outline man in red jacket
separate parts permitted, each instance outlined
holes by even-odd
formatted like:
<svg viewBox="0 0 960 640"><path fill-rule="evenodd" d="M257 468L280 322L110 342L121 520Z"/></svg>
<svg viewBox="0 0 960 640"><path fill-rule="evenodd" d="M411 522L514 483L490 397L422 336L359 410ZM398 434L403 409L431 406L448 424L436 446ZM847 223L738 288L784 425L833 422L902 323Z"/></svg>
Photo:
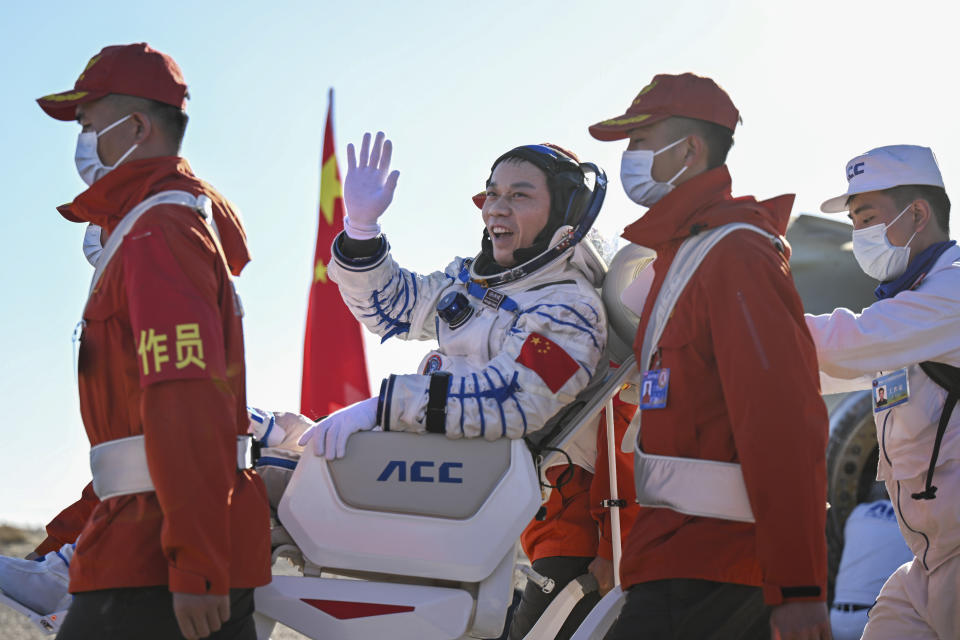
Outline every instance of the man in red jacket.
<svg viewBox="0 0 960 640"><path fill-rule="evenodd" d="M634 348L638 368L652 390L638 414L640 430L628 433L624 444L633 446L639 501L654 508L641 509L627 538L621 574L628 600L607 638L758 638L809 639L830 637L825 598L826 568L825 527L827 414L819 395L816 356L788 266L789 248L780 236L785 232L793 196L782 196L766 202L731 195L731 180L725 161L740 114L726 93L710 79L689 74L656 76L637 96L625 114L589 127L592 135L599 140L629 140L621 165L622 184L630 199L650 210L625 230L624 238L657 251L653 284L643 311ZM729 491L710 482L710 474L718 470L740 476ZM697 254L680 249L687 244L707 248ZM732 223L747 223L735 230L721 228Z"/></svg>
<svg viewBox="0 0 960 640"><path fill-rule="evenodd" d="M100 225L105 244L84 313L78 368L81 415L91 444L92 482L78 502L64 511L47 527L49 537L36 551L40 555L77 540L70 566L70 591L75 595L59 637L66 640L85 638L256 638L253 622L253 588L270 582L268 505L262 481L249 467L241 310L231 280L249 260L244 231L232 204L195 176L178 152L187 120L184 109L188 92L178 65L168 56L142 43L107 47L91 59L72 90L37 100L48 116L81 124L76 153L76 167L89 188L58 211L68 220Z"/></svg>

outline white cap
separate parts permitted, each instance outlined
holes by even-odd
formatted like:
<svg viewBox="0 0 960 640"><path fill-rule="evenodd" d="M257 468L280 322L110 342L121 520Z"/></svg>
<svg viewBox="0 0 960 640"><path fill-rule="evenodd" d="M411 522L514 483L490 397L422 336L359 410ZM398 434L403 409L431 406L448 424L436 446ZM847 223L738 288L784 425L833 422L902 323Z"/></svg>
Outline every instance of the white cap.
<svg viewBox="0 0 960 640"><path fill-rule="evenodd" d="M868 192L883 190L905 185L927 185L945 188L935 156L929 147L910 145L891 145L871 150L850 160L846 166L846 175L848 182L848 188L845 194L824 201L820 210L825 213L839 213L847 210L847 201L853 195Z"/></svg>

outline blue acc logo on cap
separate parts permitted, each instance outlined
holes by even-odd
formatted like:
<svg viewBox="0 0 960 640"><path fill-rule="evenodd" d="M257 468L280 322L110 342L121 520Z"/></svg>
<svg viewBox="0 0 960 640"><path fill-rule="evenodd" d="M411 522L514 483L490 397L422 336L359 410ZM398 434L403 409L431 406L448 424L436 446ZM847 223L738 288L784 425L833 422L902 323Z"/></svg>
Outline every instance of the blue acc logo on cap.
<svg viewBox="0 0 960 640"><path fill-rule="evenodd" d="M847 166L847 177L848 181L852 180L855 176L864 174L864 170L863 168L865 164L864 162L855 162L857 163L852 163Z"/></svg>

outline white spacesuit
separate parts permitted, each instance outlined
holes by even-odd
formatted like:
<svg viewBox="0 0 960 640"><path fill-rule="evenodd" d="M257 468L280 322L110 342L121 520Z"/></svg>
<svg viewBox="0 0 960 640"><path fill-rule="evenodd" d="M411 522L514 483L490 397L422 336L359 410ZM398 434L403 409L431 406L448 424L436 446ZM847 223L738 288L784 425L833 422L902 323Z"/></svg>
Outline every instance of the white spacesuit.
<svg viewBox="0 0 960 640"><path fill-rule="evenodd" d="M473 259L456 258L443 270L425 276L403 269L395 262L375 220L386 207L360 224L352 219L360 208L350 194L351 171L344 182L348 219L334 244L328 275L337 284L348 307L367 328L386 339L437 340L440 347L425 355L416 374L392 375L384 380L378 397L344 410L346 419L331 426L342 433L332 440L324 430L328 458L332 442L344 442L343 432L380 426L385 430L446 433L447 437L520 438L537 430L584 389L601 364L606 341L606 317L597 289L603 276L603 267L588 247L580 243L598 213L605 189L605 177L594 165L582 164L553 147L531 145L510 150L494 163L488 189L502 163L533 165L546 177L550 215L524 236L524 223L514 224L514 202L482 205L486 225L482 252ZM596 452L589 433L567 449L574 462L592 471ZM513 231L507 239L493 238L500 225ZM515 253L498 249L512 239ZM332 427L324 420L320 430ZM379 173L384 181L388 167Z"/></svg>
<svg viewBox="0 0 960 640"><path fill-rule="evenodd" d="M519 438L539 428L585 386L597 368L606 340L606 317L596 289L603 274L587 259L583 245L571 246L548 265L503 285L485 288L479 283L487 280L473 271L474 262L457 257L444 271L422 276L400 268L390 255L385 241L380 253L366 270L352 270L349 262L337 248L329 272L353 313L374 333L421 340L438 339L439 348L425 355L416 374L389 376L380 395L384 411L380 421L385 430L426 431L426 414L432 373L449 372L444 429L449 437ZM444 320L437 308L440 301L458 295L468 317L460 322ZM572 227L565 226L555 232L551 246L572 233ZM566 370L542 370L554 362ZM550 353L559 348L564 354Z"/></svg>

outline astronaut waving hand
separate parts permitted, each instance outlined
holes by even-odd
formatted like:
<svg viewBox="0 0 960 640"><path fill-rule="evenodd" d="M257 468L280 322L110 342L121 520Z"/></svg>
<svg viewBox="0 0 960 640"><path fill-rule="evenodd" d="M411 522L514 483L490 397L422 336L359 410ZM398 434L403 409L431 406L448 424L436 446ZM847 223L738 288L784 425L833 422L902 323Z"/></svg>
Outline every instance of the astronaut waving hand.
<svg viewBox="0 0 960 640"><path fill-rule="evenodd" d="M391 203L400 173L390 170L392 144L379 132L374 139L365 134L358 157L352 144L348 146L348 167L344 185L345 229L334 241L329 273L355 317L383 339L438 340L439 348L426 354L416 373L392 375L383 381L378 396L343 409L317 424L299 442L313 442L313 451L330 459L344 456L348 435L380 425L383 430L444 433L451 438L519 438L537 431L584 388L597 369L606 343L606 317L595 288L603 272L581 241L597 215L605 192L606 177L595 165L580 162L573 154L552 145L525 145L507 151L493 163L484 196L474 199L481 207L485 226L480 251L474 259L456 258L442 270L424 276L399 267L377 221ZM580 462L592 468L594 453L588 451Z"/></svg>

